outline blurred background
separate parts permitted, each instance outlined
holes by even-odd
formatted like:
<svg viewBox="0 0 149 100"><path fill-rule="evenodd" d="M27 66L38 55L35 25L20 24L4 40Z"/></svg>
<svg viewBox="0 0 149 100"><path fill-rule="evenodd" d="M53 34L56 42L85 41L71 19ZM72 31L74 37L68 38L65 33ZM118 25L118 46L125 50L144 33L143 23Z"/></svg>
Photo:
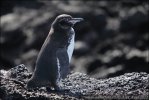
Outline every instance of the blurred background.
<svg viewBox="0 0 149 100"><path fill-rule="evenodd" d="M83 0L46 0L1 0L0 15L0 69L9 69L15 66L21 64L25 64L31 72L34 70L35 62L40 49L50 29L50 25L57 15L64 14L69 14L75 17L80 17L85 18L83 22L77 24L74 28L76 32L75 48L73 56L70 67L72 71L77 72L85 73L95 78L105 78L112 77L126 73L131 72L145 72L149 73L149 61L148 54L149 52L147 43L149 42L149 1L147 0L99 0L101 1Z"/></svg>

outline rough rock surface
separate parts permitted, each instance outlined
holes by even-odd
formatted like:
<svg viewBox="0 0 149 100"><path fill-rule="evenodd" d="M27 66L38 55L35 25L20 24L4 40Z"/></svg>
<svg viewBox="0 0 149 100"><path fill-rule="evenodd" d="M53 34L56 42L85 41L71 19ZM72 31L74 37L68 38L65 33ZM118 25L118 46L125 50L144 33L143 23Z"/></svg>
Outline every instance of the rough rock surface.
<svg viewBox="0 0 149 100"><path fill-rule="evenodd" d="M25 65L21 64L21 65L14 67L7 71L5 70L0 70L0 78L1 82L0 87L0 98L3 100L26 100L24 99L33 100L41 100L39 99L46 100L52 99L61 100L65 100L74 99L78 100L83 99L81 100L88 99L147 99L149 96L149 74L148 74L144 72L136 73L138 72L129 73L116 77L105 79L100 79L98 80L94 78L90 78L90 77L84 74L78 72L70 74L67 78L61 81L60 85L61 89L64 89L68 91L60 92L54 92L56 91L51 92L47 92L45 88L44 87L42 88L31 90L30 91L25 88L26 83L29 78L30 78L32 74L28 72L28 71Z"/></svg>

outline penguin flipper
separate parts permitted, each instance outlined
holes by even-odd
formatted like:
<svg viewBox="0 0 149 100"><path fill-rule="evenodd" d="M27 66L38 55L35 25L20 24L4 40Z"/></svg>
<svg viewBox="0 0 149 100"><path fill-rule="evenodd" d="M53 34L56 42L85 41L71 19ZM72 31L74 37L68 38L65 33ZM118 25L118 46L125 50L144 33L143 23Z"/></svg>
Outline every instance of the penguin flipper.
<svg viewBox="0 0 149 100"><path fill-rule="evenodd" d="M57 53L57 57L59 61L60 71L60 76L62 79L66 77L68 74L70 70L69 67L69 59L68 55L67 50L66 48L62 48L58 49Z"/></svg>

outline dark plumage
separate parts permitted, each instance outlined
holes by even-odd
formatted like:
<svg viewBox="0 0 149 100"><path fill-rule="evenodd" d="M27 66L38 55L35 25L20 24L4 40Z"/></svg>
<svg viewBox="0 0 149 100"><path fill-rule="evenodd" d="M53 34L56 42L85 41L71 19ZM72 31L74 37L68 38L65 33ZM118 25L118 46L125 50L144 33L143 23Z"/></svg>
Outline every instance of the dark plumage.
<svg viewBox="0 0 149 100"><path fill-rule="evenodd" d="M69 65L73 51L74 47L74 41L75 33L72 27L77 22L79 22L83 19L81 18L72 18L70 15L64 14L57 16L56 18L52 24L51 27L50 31L41 49L37 58L35 69L35 70L30 80L28 81L27 86L28 89L33 88L46 86L44 87L54 87L56 90L58 87L58 83L61 78L64 78L68 75L69 71Z"/></svg>

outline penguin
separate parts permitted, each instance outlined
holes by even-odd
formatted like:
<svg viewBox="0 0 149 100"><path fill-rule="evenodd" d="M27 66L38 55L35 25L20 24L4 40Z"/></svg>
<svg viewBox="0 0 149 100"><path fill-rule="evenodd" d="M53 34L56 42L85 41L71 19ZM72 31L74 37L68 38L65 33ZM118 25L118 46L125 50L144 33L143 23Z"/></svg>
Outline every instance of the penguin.
<svg viewBox="0 0 149 100"><path fill-rule="evenodd" d="M60 80L65 78L69 73L69 64L71 60L74 48L75 38L75 32L73 28L74 25L78 22L82 21L84 19L82 18L74 18L70 15L66 14L62 14L58 16L57 16L55 20L53 22L51 26L51 28L47 37L43 45L42 46L37 58L35 66L35 69L32 76L27 83L26 87L28 88L26 89L32 89L42 87L47 87L54 88L54 90L58 90L60 89L58 83L59 85Z"/></svg>

